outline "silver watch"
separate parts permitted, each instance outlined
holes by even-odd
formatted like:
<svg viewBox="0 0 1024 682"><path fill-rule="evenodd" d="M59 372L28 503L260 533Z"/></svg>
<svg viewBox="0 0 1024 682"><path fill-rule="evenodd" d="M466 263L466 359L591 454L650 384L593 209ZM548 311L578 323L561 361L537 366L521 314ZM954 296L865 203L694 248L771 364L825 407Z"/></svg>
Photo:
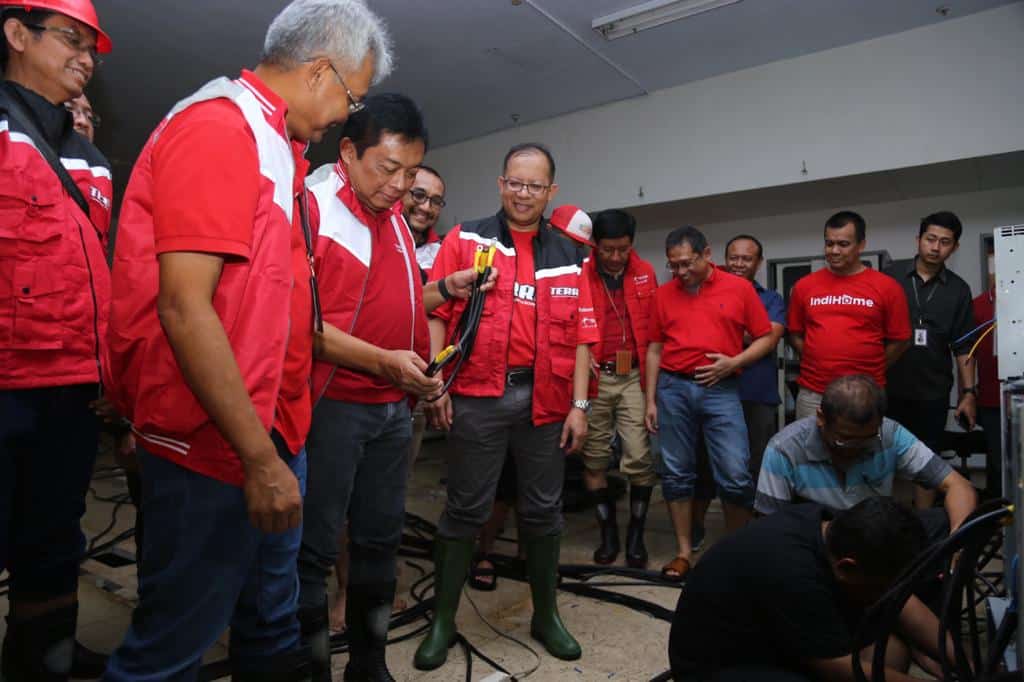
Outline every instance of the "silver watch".
<svg viewBox="0 0 1024 682"><path fill-rule="evenodd" d="M574 399L572 403L572 407L577 408L581 410L589 416L591 409L591 401L587 399L580 400Z"/></svg>

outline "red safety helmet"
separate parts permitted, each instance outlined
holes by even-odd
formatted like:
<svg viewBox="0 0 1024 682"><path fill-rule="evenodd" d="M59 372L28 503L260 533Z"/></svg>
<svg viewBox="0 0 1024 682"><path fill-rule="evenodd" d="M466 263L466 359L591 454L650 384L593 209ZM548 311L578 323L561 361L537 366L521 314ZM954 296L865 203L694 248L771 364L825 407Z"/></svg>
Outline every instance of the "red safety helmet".
<svg viewBox="0 0 1024 682"><path fill-rule="evenodd" d="M97 43L96 48L99 53L109 53L112 48L112 43L108 35L100 28L98 16L94 6L90 0L0 0L0 8L9 7L14 7L30 11L37 10L50 11L64 15L81 22L97 32Z"/></svg>

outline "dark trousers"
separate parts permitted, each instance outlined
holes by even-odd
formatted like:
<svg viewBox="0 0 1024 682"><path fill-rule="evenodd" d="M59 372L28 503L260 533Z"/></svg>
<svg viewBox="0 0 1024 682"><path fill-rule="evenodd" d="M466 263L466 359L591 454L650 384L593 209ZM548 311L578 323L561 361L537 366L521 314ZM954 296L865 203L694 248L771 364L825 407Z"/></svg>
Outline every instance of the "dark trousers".
<svg viewBox="0 0 1024 682"><path fill-rule="evenodd" d="M301 608L319 607L325 599L328 578L337 558L339 533L348 521L349 564L349 590L359 585L395 580L396 555L404 522L405 491L412 436L412 419L407 400L378 404L351 403L324 398L316 406L307 445L309 460L309 481L303 509L304 527L298 561Z"/></svg>
<svg viewBox="0 0 1024 682"><path fill-rule="evenodd" d="M299 645L299 624L296 616L298 589L295 565L302 528L274 534L262 533L250 523L243 489L190 471L137 447L137 454L141 473L143 510L148 528L143 549L138 603L124 641L110 658L104 679L111 682L168 681L196 681L202 656L230 625L232 667L237 671L266 671ZM296 476L303 491L306 479L306 454L291 455L280 438L274 435L279 454Z"/></svg>
<svg viewBox="0 0 1024 682"><path fill-rule="evenodd" d="M449 440L451 451L448 462L448 500L439 523L439 534L448 539L475 539L481 526L489 519L506 455L514 459L517 479L517 518L524 534L534 537L561 533L562 527L561 513L565 458L559 447L562 422L534 426L532 422L532 383L508 386L500 398L478 398L459 396L453 398L454 420Z"/></svg>
<svg viewBox="0 0 1024 682"><path fill-rule="evenodd" d="M948 413L948 399L934 400L911 400L900 397L890 396L888 405L887 416L902 425L936 454L940 450L946 425Z"/></svg>
<svg viewBox="0 0 1024 682"><path fill-rule="evenodd" d="M986 458L986 492L991 497L1002 497L1003 461L1001 435L1001 410L997 407L978 407L978 422L984 431L988 452Z"/></svg>
<svg viewBox="0 0 1024 682"><path fill-rule="evenodd" d="M813 682L811 678L802 673L778 667L763 665L741 665L720 670L713 673L675 673L672 678L677 682Z"/></svg>
<svg viewBox="0 0 1024 682"><path fill-rule="evenodd" d="M97 451L99 423L88 403L99 396L96 383L72 386L0 391L0 570L9 569L12 600L41 601L76 592L79 566L83 556L85 541L80 524Z"/></svg>

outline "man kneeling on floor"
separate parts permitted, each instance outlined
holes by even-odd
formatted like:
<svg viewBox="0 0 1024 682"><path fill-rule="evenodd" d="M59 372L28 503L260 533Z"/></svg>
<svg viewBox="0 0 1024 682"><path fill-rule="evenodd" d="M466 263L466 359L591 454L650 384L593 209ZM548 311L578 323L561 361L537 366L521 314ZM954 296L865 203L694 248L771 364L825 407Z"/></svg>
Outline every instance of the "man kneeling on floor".
<svg viewBox="0 0 1024 682"><path fill-rule="evenodd" d="M848 375L834 380L827 388L816 416L798 420L772 438L764 454L754 508L759 514L769 514L800 499L816 502L835 510L850 508L866 498L892 495L894 477L907 479L929 490L940 490L945 496L945 510L930 509L918 512L932 542L939 541L956 529L975 508L978 499L971 484L900 424L884 416L886 408L885 393L872 378L865 375Z"/></svg>
<svg viewBox="0 0 1024 682"><path fill-rule="evenodd" d="M687 585L678 603L670 634L669 651L673 677L676 681L709 682L744 682L748 680L790 682L855 680L851 656L858 649L855 632L866 608L883 595L926 544L925 527L913 512L887 497L872 497L834 515L819 504L791 505L717 542L689 574ZM895 632L933 656L938 636L938 619L914 596L904 608ZM909 666L909 651L902 642L891 640L887 649L885 679L892 682L915 679L904 674Z"/></svg>

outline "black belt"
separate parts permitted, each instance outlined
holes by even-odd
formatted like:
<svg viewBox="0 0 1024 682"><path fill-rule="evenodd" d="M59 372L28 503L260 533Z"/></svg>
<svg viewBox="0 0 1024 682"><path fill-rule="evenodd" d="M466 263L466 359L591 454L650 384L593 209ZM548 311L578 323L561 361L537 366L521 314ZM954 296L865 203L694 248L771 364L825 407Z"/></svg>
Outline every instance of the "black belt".
<svg viewBox="0 0 1024 682"><path fill-rule="evenodd" d="M506 376L506 385L511 386L524 385L533 383L534 377L534 370L531 368L514 368L507 371Z"/></svg>
<svg viewBox="0 0 1024 682"><path fill-rule="evenodd" d="M679 378L691 381L697 381L696 373L686 373L663 369L664 370L660 370L665 373L670 374Z"/></svg>
<svg viewBox="0 0 1024 682"><path fill-rule="evenodd" d="M614 361L609 361L607 362L599 363L599 369L602 373L610 375L618 375L617 368L617 363ZM637 367L637 364L634 363L631 367L631 371Z"/></svg>

